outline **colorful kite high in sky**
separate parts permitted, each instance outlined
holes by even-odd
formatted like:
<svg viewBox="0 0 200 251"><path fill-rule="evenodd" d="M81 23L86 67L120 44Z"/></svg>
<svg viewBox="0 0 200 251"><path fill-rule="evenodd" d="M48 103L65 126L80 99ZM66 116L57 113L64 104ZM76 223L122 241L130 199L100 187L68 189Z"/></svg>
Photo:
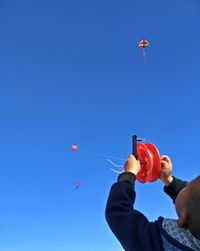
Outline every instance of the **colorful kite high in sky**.
<svg viewBox="0 0 200 251"><path fill-rule="evenodd" d="M71 151L74 152L78 151L80 148L80 146L78 145L72 145L71 147Z"/></svg>
<svg viewBox="0 0 200 251"><path fill-rule="evenodd" d="M76 187L75 185L74 190L78 189L81 185L81 182L76 182Z"/></svg>
<svg viewBox="0 0 200 251"><path fill-rule="evenodd" d="M146 40L144 39L140 41L138 45L138 46L142 48L142 54L144 62L146 61L145 58L145 51L146 47L150 46L149 45L149 42Z"/></svg>

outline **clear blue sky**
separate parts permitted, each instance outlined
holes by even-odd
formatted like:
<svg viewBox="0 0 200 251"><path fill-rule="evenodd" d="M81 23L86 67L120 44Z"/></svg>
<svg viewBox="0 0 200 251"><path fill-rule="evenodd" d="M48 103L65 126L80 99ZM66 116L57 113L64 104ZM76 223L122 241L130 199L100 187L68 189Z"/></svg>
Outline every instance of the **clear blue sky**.
<svg viewBox="0 0 200 251"><path fill-rule="evenodd" d="M200 168L199 154L200 128L199 110L200 104L199 94L200 90L199 64L200 54L199 44L200 36L200 0L170 0L166 1L110 0L93 1L69 0L27 0L0 0L0 156L0 251L121 251L121 247L107 226L104 216L105 205L111 184L116 181L117 175L110 171L110 166L104 158L82 152L71 154L69 150L71 144L80 144L83 149L126 159L131 150L131 136L135 133L154 143L162 154L169 154L173 161L174 175L189 180L198 175ZM151 221L161 215L165 217L176 217L173 205L162 191L162 185L159 181L152 184L136 185L137 194L136 207L148 216ZM142 59L141 51L137 44L144 37L151 43L146 52L146 64ZM82 182L81 188L73 192L71 191L78 180Z"/></svg>

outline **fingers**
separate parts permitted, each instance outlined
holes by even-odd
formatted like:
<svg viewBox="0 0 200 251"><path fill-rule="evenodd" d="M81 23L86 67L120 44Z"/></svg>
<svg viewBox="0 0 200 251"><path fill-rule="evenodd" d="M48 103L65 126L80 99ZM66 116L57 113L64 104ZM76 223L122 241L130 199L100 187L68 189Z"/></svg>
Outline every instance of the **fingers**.
<svg viewBox="0 0 200 251"><path fill-rule="evenodd" d="M168 164L169 163L164 160L161 160L161 169L164 170L167 166Z"/></svg>
<svg viewBox="0 0 200 251"><path fill-rule="evenodd" d="M125 163L124 167L125 171L131 172L136 175L137 175L140 169L140 164L138 160L136 160L136 159L132 154L130 155L129 156L127 160Z"/></svg>
<svg viewBox="0 0 200 251"><path fill-rule="evenodd" d="M170 168L172 168L172 164L171 160L167 155L163 155L163 157L162 155L160 159L161 161L161 167L162 171L166 171Z"/></svg>
<svg viewBox="0 0 200 251"><path fill-rule="evenodd" d="M130 154L127 160L124 165L127 165L128 163L136 161L135 157L131 154L131 156Z"/></svg>
<svg viewBox="0 0 200 251"><path fill-rule="evenodd" d="M171 160L167 155L163 155L163 157L162 155L160 159L162 164L163 161L165 161L170 164L172 164Z"/></svg>
<svg viewBox="0 0 200 251"><path fill-rule="evenodd" d="M136 160L134 156L135 155L130 154L129 157L129 159L135 159Z"/></svg>
<svg viewBox="0 0 200 251"><path fill-rule="evenodd" d="M161 158L161 160L169 160L170 162L170 160L169 156L165 155L162 155Z"/></svg>
<svg viewBox="0 0 200 251"><path fill-rule="evenodd" d="M167 165L171 165L171 163L165 160L161 160L161 167L163 168L169 166Z"/></svg>

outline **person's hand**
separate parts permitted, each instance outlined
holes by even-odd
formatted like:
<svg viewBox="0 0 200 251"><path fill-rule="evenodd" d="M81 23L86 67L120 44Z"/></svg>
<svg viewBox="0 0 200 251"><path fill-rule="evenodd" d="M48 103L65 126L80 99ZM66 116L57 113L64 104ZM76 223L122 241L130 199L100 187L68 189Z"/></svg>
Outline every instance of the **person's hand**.
<svg viewBox="0 0 200 251"><path fill-rule="evenodd" d="M173 177L171 176L172 170L172 163L170 159L167 155L163 155L163 157L162 155L160 159L161 161L161 174L160 178L163 183L167 186L173 181Z"/></svg>
<svg viewBox="0 0 200 251"><path fill-rule="evenodd" d="M130 155L124 166L124 170L127 172L131 172L136 175L137 175L140 170L141 166L140 168L140 162L137 160L136 159L133 155Z"/></svg>

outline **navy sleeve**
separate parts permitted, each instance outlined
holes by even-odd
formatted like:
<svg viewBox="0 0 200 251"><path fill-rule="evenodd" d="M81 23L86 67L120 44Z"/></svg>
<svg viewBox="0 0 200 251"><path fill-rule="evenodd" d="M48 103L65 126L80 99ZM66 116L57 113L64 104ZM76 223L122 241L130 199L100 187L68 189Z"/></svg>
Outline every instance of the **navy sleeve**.
<svg viewBox="0 0 200 251"><path fill-rule="evenodd" d="M136 195L132 185L127 180L123 175L121 179L120 177L119 181L112 186L108 199L106 209L106 219L112 231L120 242L126 251L157 251L162 249L162 242L160 234L159 225L158 221L154 222L149 222L147 218L140 212L134 209L133 206L135 199ZM130 180L130 174L129 177Z"/></svg>
<svg viewBox="0 0 200 251"><path fill-rule="evenodd" d="M173 176L173 180L168 186L164 186L164 192L170 196L174 203L175 203L176 198L178 194L187 184L187 182L185 181L181 181L183 180L178 179Z"/></svg>

